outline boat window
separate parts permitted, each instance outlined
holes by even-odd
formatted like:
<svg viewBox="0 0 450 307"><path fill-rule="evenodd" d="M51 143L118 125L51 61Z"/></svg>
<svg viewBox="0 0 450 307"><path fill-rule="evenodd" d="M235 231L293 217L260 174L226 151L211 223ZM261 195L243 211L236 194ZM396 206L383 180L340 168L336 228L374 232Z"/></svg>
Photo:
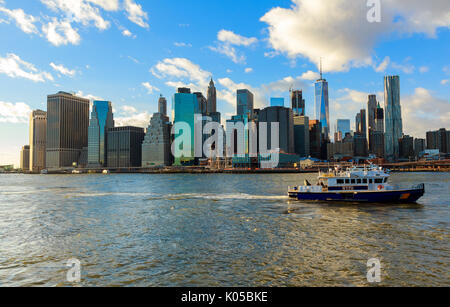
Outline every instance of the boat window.
<svg viewBox="0 0 450 307"><path fill-rule="evenodd" d="M363 179L363 183L366 184L368 183L368 180L367 179Z"/></svg>
<svg viewBox="0 0 450 307"><path fill-rule="evenodd" d="M344 180L342 179L337 179L337 184L344 184Z"/></svg>
<svg viewBox="0 0 450 307"><path fill-rule="evenodd" d="M369 183L372 184L373 184L373 179L369 179Z"/></svg>
<svg viewBox="0 0 450 307"><path fill-rule="evenodd" d="M348 184L350 184L350 179L345 179L345 183Z"/></svg>
<svg viewBox="0 0 450 307"><path fill-rule="evenodd" d="M383 183L383 179L375 179L375 183Z"/></svg>
<svg viewBox="0 0 450 307"><path fill-rule="evenodd" d="M386 177L384 180L385 184L386 183L388 179Z"/></svg>
<svg viewBox="0 0 450 307"><path fill-rule="evenodd" d="M361 179L357 179L357 183L360 184L362 183L362 180Z"/></svg>
<svg viewBox="0 0 450 307"><path fill-rule="evenodd" d="M351 179L351 183L354 184L356 183L356 180L355 179Z"/></svg>

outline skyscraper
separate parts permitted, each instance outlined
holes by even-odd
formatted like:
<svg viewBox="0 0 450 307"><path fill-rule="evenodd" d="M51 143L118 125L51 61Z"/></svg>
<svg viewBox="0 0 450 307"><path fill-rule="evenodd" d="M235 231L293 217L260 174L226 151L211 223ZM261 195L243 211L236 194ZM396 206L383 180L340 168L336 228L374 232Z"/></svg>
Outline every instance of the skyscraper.
<svg viewBox="0 0 450 307"><path fill-rule="evenodd" d="M320 121L322 128L322 132L325 138L329 139L330 126L329 125L329 109L328 86L328 82L322 76L322 70L321 73L321 77L315 84L315 113L316 119Z"/></svg>
<svg viewBox="0 0 450 307"><path fill-rule="evenodd" d="M305 116L305 100L302 95L302 90L292 90L290 93L291 102L291 106L294 113L294 116Z"/></svg>
<svg viewBox="0 0 450 307"><path fill-rule="evenodd" d="M216 113L217 111L217 95L215 86L212 77L207 91L207 114Z"/></svg>
<svg viewBox="0 0 450 307"><path fill-rule="evenodd" d="M26 145L22 147L20 154L20 169L23 171L28 171L30 168L30 164L29 166L30 160L30 146L28 145Z"/></svg>
<svg viewBox="0 0 450 307"><path fill-rule="evenodd" d="M30 115L30 136L29 134L30 142L30 156L29 169L31 172L38 173L46 167L46 145L47 123L47 112L40 110L34 110Z"/></svg>
<svg viewBox="0 0 450 307"><path fill-rule="evenodd" d="M239 89L241 90L237 90L237 114L238 116L242 116L247 115L250 120L253 116L254 100L254 96L249 90L245 89Z"/></svg>
<svg viewBox="0 0 450 307"><path fill-rule="evenodd" d="M195 147L195 129L196 114L201 114L198 101L197 95L191 94L189 89L180 88L174 96L174 126L179 122L188 123L191 133L189 145L190 145L190 153L186 156L181 155L183 148L175 148L175 165L190 165L195 164L195 155L194 151ZM175 135L175 139L176 138L183 133L187 132L183 132ZM182 145L184 147L187 143Z"/></svg>
<svg viewBox="0 0 450 307"><path fill-rule="evenodd" d="M338 119L337 122L337 128L336 128L338 136L339 136L338 140L334 140L337 141L342 141L342 139L344 139L346 134L349 133L350 133L350 120L348 119Z"/></svg>
<svg viewBox="0 0 450 307"><path fill-rule="evenodd" d="M171 125L168 117L161 113L155 113L151 119L142 146L142 167L155 166L169 166L172 164L171 147Z"/></svg>
<svg viewBox="0 0 450 307"><path fill-rule="evenodd" d="M158 113L163 114L165 116L167 116L167 102L166 98L161 95L160 96L158 103Z"/></svg>
<svg viewBox="0 0 450 307"><path fill-rule="evenodd" d="M284 98L271 98L270 101L270 106L273 107L284 107Z"/></svg>
<svg viewBox="0 0 450 307"><path fill-rule="evenodd" d="M47 126L46 149L46 168L53 168L71 167L74 163L78 163L82 148L88 146L89 107L89 100L64 92L58 92L57 94L49 95L47 99Z"/></svg>
<svg viewBox="0 0 450 307"><path fill-rule="evenodd" d="M142 160L142 144L145 134L143 128L130 126L126 126L124 127L119 127L109 128L107 132L107 166L110 168L119 168L140 167Z"/></svg>
<svg viewBox="0 0 450 307"><path fill-rule="evenodd" d="M375 131L384 133L384 111L382 107L381 109L379 102L378 104L375 116Z"/></svg>
<svg viewBox="0 0 450 307"><path fill-rule="evenodd" d="M309 123L310 148L310 156L314 158L321 159L322 155L322 149L321 151L322 141L322 135L323 137L321 123L319 120L310 120Z"/></svg>
<svg viewBox="0 0 450 307"><path fill-rule="evenodd" d="M369 95L368 98L367 118L368 136L369 149L369 153L374 153L375 150L374 145L373 135L376 130L376 121L377 103L377 99L376 95Z"/></svg>
<svg viewBox="0 0 450 307"><path fill-rule="evenodd" d="M260 110L258 117L259 123L263 122L267 123L267 149L276 149L272 142L271 123L279 123L279 131L278 136L279 142L278 147L281 152L288 153L295 153L294 134L293 113L292 109L288 108L275 106L276 107L268 107L264 109Z"/></svg>
<svg viewBox="0 0 450 307"><path fill-rule="evenodd" d="M294 116L294 139L295 153L301 157L309 157L310 153L310 149L309 126L309 118L306 116Z"/></svg>
<svg viewBox="0 0 450 307"><path fill-rule="evenodd" d="M114 123L111 102L107 101L94 101L92 109L91 118L88 133L88 165L92 167L107 166L107 130L114 127Z"/></svg>
<svg viewBox="0 0 450 307"><path fill-rule="evenodd" d="M385 116L385 158L389 161L396 161L399 157L399 139L403 136L402 119L400 97L400 80L399 76L386 76L384 79L384 96L385 100L384 104Z"/></svg>

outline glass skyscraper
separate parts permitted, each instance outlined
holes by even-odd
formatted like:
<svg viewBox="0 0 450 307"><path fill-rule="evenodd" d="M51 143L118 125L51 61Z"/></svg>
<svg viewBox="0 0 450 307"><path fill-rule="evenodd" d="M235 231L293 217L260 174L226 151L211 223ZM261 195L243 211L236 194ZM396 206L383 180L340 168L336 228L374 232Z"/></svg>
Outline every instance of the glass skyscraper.
<svg viewBox="0 0 450 307"><path fill-rule="evenodd" d="M191 136L190 145L191 149L190 150L191 152L189 156L181 156L182 148L175 148L174 152L175 156L175 165L191 165L195 163L195 156L194 152L195 146L195 133L194 126L196 118L196 114L201 114L197 97L197 95L190 93L190 90L186 89L179 89L177 93L175 94L173 99L174 103L174 126L179 122L183 122L188 124L190 128ZM185 132L183 130L182 132L175 134L175 138L176 138Z"/></svg>
<svg viewBox="0 0 450 307"><path fill-rule="evenodd" d="M385 106L385 158L389 161L396 161L399 157L399 139L403 137L402 120L400 98L400 80L399 76L387 76L384 78L384 82L385 90L384 88Z"/></svg>
<svg viewBox="0 0 450 307"><path fill-rule="evenodd" d="M291 97L290 95L291 101L291 106L293 110L294 114L294 116L305 116L305 99L303 99L302 91L300 90L295 90L291 91Z"/></svg>
<svg viewBox="0 0 450 307"><path fill-rule="evenodd" d="M245 89L239 89L241 90L237 90L237 115L240 116L248 115L249 119L253 117L254 100L254 96L249 90Z"/></svg>
<svg viewBox="0 0 450 307"><path fill-rule="evenodd" d="M346 137L344 136L348 133L350 133L350 120L348 119L338 119L337 122L337 132L341 132L342 139Z"/></svg>
<svg viewBox="0 0 450 307"><path fill-rule="evenodd" d="M114 123L111 102L107 101L94 101L92 109L88 133L88 165L94 167L103 166L107 165L107 130L114 127Z"/></svg>
<svg viewBox="0 0 450 307"><path fill-rule="evenodd" d="M324 134L325 138L329 139L330 126L329 125L329 108L328 87L328 83L325 79L321 78L315 84L315 113L316 119L320 121L322 128L322 133Z"/></svg>

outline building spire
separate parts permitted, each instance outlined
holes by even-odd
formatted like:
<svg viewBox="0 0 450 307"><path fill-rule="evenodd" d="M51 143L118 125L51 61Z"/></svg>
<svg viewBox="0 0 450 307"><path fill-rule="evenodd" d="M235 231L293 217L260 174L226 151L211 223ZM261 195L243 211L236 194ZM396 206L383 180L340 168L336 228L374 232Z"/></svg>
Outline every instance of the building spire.
<svg viewBox="0 0 450 307"><path fill-rule="evenodd" d="M323 80L323 76L322 61L322 57L320 57L320 79Z"/></svg>

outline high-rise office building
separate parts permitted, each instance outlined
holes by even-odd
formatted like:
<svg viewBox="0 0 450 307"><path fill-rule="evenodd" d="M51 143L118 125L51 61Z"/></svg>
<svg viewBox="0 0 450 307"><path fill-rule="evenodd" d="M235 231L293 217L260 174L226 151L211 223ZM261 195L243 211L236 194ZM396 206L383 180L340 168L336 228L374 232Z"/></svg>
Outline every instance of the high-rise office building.
<svg viewBox="0 0 450 307"><path fill-rule="evenodd" d="M450 153L450 131L448 131L444 128L442 128L436 131L428 131L426 134L427 149L439 149L440 153Z"/></svg>
<svg viewBox="0 0 450 307"><path fill-rule="evenodd" d="M293 90L290 92L291 106L291 107L294 113L294 116L305 116L305 99L303 99L303 97L302 90Z"/></svg>
<svg viewBox="0 0 450 307"><path fill-rule="evenodd" d="M404 135L399 140L399 158L403 159L404 160L414 160L415 155L414 148L414 138L408 135Z"/></svg>
<svg viewBox="0 0 450 307"><path fill-rule="evenodd" d="M384 111L382 107L381 109L379 102L378 104L375 115L375 131L384 133Z"/></svg>
<svg viewBox="0 0 450 307"><path fill-rule="evenodd" d="M325 138L325 139L329 139L330 128L329 113L329 107L328 86L328 82L324 79L322 73L322 66L320 72L320 78L315 84L315 112L316 120L320 120L322 128L322 132Z"/></svg>
<svg viewBox="0 0 450 307"><path fill-rule="evenodd" d="M142 160L142 145L145 135L144 129L139 127L126 126L124 127L116 127L108 129L107 134L107 164L108 168L121 168L140 167Z"/></svg>
<svg viewBox="0 0 450 307"><path fill-rule="evenodd" d="M322 149L321 151L323 133L322 132L321 122L318 120L310 120L309 123L310 148L310 156L314 158L321 159L322 155Z"/></svg>
<svg viewBox="0 0 450 307"><path fill-rule="evenodd" d="M211 78L207 92L207 114L217 113L217 92L212 78Z"/></svg>
<svg viewBox="0 0 450 307"><path fill-rule="evenodd" d="M366 111L367 110L363 109L357 114L356 119L356 133L361 135L362 136L367 138L367 126L366 115Z"/></svg>
<svg viewBox="0 0 450 307"><path fill-rule="evenodd" d="M334 140L336 141L340 141L344 138L346 134L351 132L350 125L350 120L348 119L338 119L337 122L336 130L338 134L338 140Z"/></svg>
<svg viewBox="0 0 450 307"><path fill-rule="evenodd" d="M75 162L77 165L83 147L88 147L89 107L89 100L64 92L57 92L59 93L47 96L47 125L46 148L46 168L56 168L71 167Z"/></svg>
<svg viewBox="0 0 450 307"><path fill-rule="evenodd" d="M376 95L369 95L368 97L367 118L367 129L368 135L369 153L374 153L375 150L374 145L373 137L374 133L376 130L376 121L377 103L377 99Z"/></svg>
<svg viewBox="0 0 450 307"><path fill-rule="evenodd" d="M309 118L306 116L294 116L294 141L295 153L301 157L309 157L310 153L310 148L309 125Z"/></svg>
<svg viewBox="0 0 450 307"><path fill-rule="evenodd" d="M190 144L190 154L186 155L187 156L182 155L183 150L188 148L175 148L175 165L192 165L196 163L195 152L195 121L197 120L196 115L201 114L197 95L191 94L189 89L180 88L174 96L174 125L180 122L187 123L189 126L191 133ZM176 139L180 134L185 133L184 131L174 135ZM184 146L185 144L181 145Z"/></svg>
<svg viewBox="0 0 450 307"><path fill-rule="evenodd" d="M30 168L30 146L28 145L26 145L22 147L20 154L20 169L23 171L28 171Z"/></svg>
<svg viewBox="0 0 450 307"><path fill-rule="evenodd" d="M167 102L166 98L161 95L158 101L158 113L163 114L165 116L167 116Z"/></svg>
<svg viewBox="0 0 450 307"><path fill-rule="evenodd" d="M107 130L114 127L114 122L111 102L107 101L94 101L92 108L90 123L88 131L88 165L91 167L99 167L107 165Z"/></svg>
<svg viewBox="0 0 450 307"><path fill-rule="evenodd" d="M281 152L286 153L294 153L295 149L294 138L294 132L293 113L292 109L283 107L268 107L259 111L258 120L259 123L263 122L267 122L267 148L276 149L272 142L272 134L271 129L272 123L279 123L279 131L278 136L279 142L279 148Z"/></svg>
<svg viewBox="0 0 450 307"><path fill-rule="evenodd" d="M169 166L172 164L171 145L171 130L172 126L169 121L168 117L161 113L155 113L151 119L142 146L142 167L157 166Z"/></svg>
<svg viewBox="0 0 450 307"><path fill-rule="evenodd" d="M46 167L46 146L47 124L47 112L40 110L34 110L30 115L30 129L29 133L30 143L30 155L29 170L34 173L38 173Z"/></svg>
<svg viewBox="0 0 450 307"><path fill-rule="evenodd" d="M237 90L237 115L240 116L245 116L245 115L250 119L254 118L253 117L254 101L254 96L249 90L245 89L239 89L241 90Z"/></svg>
<svg viewBox="0 0 450 307"><path fill-rule="evenodd" d="M385 103L384 101L385 123L385 158L389 161L396 161L399 156L399 140L403 134L402 117L400 99L400 80L399 76L386 76L384 79L384 95Z"/></svg>
<svg viewBox="0 0 450 307"><path fill-rule="evenodd" d="M270 106L273 107L284 107L284 98L271 98L270 101Z"/></svg>
<svg viewBox="0 0 450 307"><path fill-rule="evenodd" d="M426 145L425 139L416 138L415 140L414 138L414 153L416 157L419 157L421 152L425 151L426 147L425 145Z"/></svg>
<svg viewBox="0 0 450 307"><path fill-rule="evenodd" d="M201 92L195 92L194 95L196 95L198 104L199 114L206 115L207 111L207 100Z"/></svg>

